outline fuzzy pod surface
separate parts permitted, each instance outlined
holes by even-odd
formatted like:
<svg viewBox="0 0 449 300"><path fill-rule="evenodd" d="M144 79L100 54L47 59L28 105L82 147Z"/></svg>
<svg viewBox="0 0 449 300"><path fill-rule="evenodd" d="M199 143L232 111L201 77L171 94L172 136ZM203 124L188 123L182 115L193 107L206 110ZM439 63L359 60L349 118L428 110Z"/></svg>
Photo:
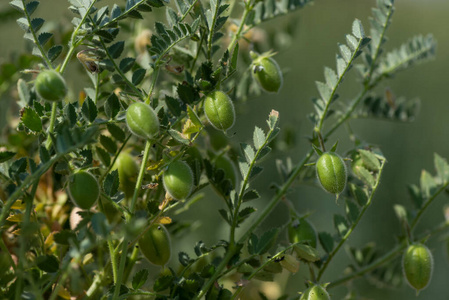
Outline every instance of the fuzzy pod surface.
<svg viewBox="0 0 449 300"><path fill-rule="evenodd" d="M346 165L341 157L337 154L333 152L326 152L321 155L316 164L316 173L321 185L327 192L338 195L343 191L346 185L347 181L347 172Z"/></svg>
<svg viewBox="0 0 449 300"><path fill-rule="evenodd" d="M228 95L221 91L215 91L208 94L205 99L204 104L204 111L207 118L209 122L212 126L218 130L225 131L229 129L234 125L235 121L235 113L234 106L231 100Z"/></svg>
<svg viewBox="0 0 449 300"><path fill-rule="evenodd" d="M35 88L37 93L41 98L45 100L54 102L55 101L59 101L63 100L67 93L67 88L66 83L63 77L57 72L53 70L45 70L40 72L36 78L35 83Z"/></svg>
<svg viewBox="0 0 449 300"><path fill-rule="evenodd" d="M138 242L141 253L146 257L148 261L156 265L163 266L168 262L171 256L171 246L170 237L168 232L166 228L161 224L154 224L140 237Z"/></svg>
<svg viewBox="0 0 449 300"><path fill-rule="evenodd" d="M134 192L137 179L138 171L139 173L139 168L135 159L130 153L122 151L117 158L111 170L118 170L118 174L120 183L119 188L124 192L126 197L132 197Z"/></svg>
<svg viewBox="0 0 449 300"><path fill-rule="evenodd" d="M90 209L97 200L100 194L100 190L99 185L96 179L93 175L86 171L80 171L71 175L68 180L68 192L71 199L75 205L83 209Z"/></svg>
<svg viewBox="0 0 449 300"><path fill-rule="evenodd" d="M266 57L262 56L253 61L254 68L252 73L253 77L262 89L267 92L271 93L275 93L279 92L283 84L283 76L279 66L275 60L271 57Z"/></svg>
<svg viewBox="0 0 449 300"><path fill-rule="evenodd" d="M403 272L408 284L418 292L423 289L426 288L430 281L433 271L433 257L431 251L424 245L419 243L410 245L406 250L403 256L402 261Z"/></svg>
<svg viewBox="0 0 449 300"><path fill-rule="evenodd" d="M187 163L180 160L171 162L166 170L163 175L163 182L166 192L168 192L173 199L179 200L186 199L190 194L192 190L194 181L193 174L190 168Z"/></svg>
<svg viewBox="0 0 449 300"><path fill-rule="evenodd" d="M329 300L331 299L328 293L324 287L320 285L314 285L310 287L302 294L300 300Z"/></svg>
<svg viewBox="0 0 449 300"><path fill-rule="evenodd" d="M149 105L142 102L137 102L130 105L127 110L126 115L126 122L128 127L133 134L143 139L151 139L156 136L159 132L159 120L155 112Z"/></svg>

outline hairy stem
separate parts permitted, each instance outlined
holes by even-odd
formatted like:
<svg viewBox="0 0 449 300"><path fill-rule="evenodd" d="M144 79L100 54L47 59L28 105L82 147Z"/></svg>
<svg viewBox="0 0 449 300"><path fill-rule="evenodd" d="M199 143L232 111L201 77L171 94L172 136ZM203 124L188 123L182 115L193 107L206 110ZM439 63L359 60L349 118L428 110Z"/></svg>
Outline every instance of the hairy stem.
<svg viewBox="0 0 449 300"><path fill-rule="evenodd" d="M430 205L436 198L441 192L445 191L448 186L449 186L449 182L448 182L442 186L427 200L423 206L424 207L421 207L416 216L413 220L410 227L410 228L411 233L416 226L422 215Z"/></svg>
<svg viewBox="0 0 449 300"><path fill-rule="evenodd" d="M179 20L179 22L182 22L188 15L192 9L196 4L199 0L195 0L187 10L181 17Z"/></svg>
<svg viewBox="0 0 449 300"><path fill-rule="evenodd" d="M370 196L356 219L343 237L338 244L329 255L323 265L320 269L317 278L318 282L327 268L329 264L335 256L339 250L348 239L354 230L356 226L357 226L372 202L373 197L379 185L382 172L385 164L385 160L383 160L377 176L377 180L375 184L372 189Z"/></svg>
<svg viewBox="0 0 449 300"><path fill-rule="evenodd" d="M152 81L147 97L145 101L146 104L150 104L151 100L151 97L158 78L159 72L159 66L156 66L152 75Z"/></svg>
<svg viewBox="0 0 449 300"><path fill-rule="evenodd" d="M77 41L76 42L76 38L81 27L84 23L86 19L89 15L90 14L86 13L78 25L72 33L70 43L70 47L68 52L62 64L60 69L60 73L64 73L65 70L68 64L68 63L73 55L77 46L81 44L84 39L88 36L84 36L81 40ZM97 0L94 0L87 9L87 12L89 12L95 4L96 4Z"/></svg>
<svg viewBox="0 0 449 300"><path fill-rule="evenodd" d="M233 36L231 41L228 46L228 51L231 52L234 48L236 44L241 37L247 17L254 7L253 5L247 4L245 5L245 9L239 26L236 32Z"/></svg>
<svg viewBox="0 0 449 300"><path fill-rule="evenodd" d="M407 243L401 243L370 264L361 268L350 274L332 282L329 284L328 288L332 288L347 282L356 278L364 275L391 261L403 252L407 246ZM449 228L449 222L444 222L443 224L437 227L430 232L424 234L425 237L432 237Z"/></svg>
<svg viewBox="0 0 449 300"><path fill-rule="evenodd" d="M110 260L112 265L113 279L115 283L117 280L117 274L118 270L117 267L117 263L116 259L117 259L115 254L114 247L111 240L108 240L107 242L110 255Z"/></svg>
<svg viewBox="0 0 449 300"><path fill-rule="evenodd" d="M46 146L47 150L50 149L52 142L50 136L54 131L54 127L56 118L57 108L57 102L54 102L52 105L51 115L50 120L50 124L48 130L47 138L46 142Z"/></svg>
<svg viewBox="0 0 449 300"><path fill-rule="evenodd" d="M146 166L151 148L151 141L147 141L145 147L144 153L140 169L135 188L133 196L130 207L131 214L135 213L134 212L136 203L139 191L140 191L145 171ZM119 270L117 274L117 279L115 282L115 288L112 300L118 299L120 290L120 286L121 286L125 269L126 259L128 252L128 244L129 240L128 237L125 237L122 243L120 263ZM132 216L128 216L127 221L129 222Z"/></svg>

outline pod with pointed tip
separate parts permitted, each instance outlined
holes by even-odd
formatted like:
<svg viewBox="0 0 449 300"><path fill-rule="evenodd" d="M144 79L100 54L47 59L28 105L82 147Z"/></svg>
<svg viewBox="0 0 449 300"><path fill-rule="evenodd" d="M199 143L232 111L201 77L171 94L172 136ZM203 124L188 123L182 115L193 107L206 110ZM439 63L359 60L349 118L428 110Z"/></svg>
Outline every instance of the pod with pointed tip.
<svg viewBox="0 0 449 300"><path fill-rule="evenodd" d="M204 104L204 111L207 118L211 125L218 130L225 131L229 129L234 125L235 119L235 112L233 103L227 94L221 91L215 91L208 94L205 99Z"/></svg>
<svg viewBox="0 0 449 300"><path fill-rule="evenodd" d="M431 251L424 245L419 243L410 245L406 250L403 256L402 261L403 272L408 284L418 292L423 289L426 288L430 281L432 275L433 269L433 257Z"/></svg>
<svg viewBox="0 0 449 300"><path fill-rule="evenodd" d="M347 181L347 173L346 166L343 160L339 155L334 152L324 152L320 157L316 163L316 170L317 176L322 186L327 192L338 195L343 191L346 185Z"/></svg>
<svg viewBox="0 0 449 300"><path fill-rule="evenodd" d="M329 300L331 299L328 293L325 288L321 285L314 285L310 287L302 294L300 300Z"/></svg>
<svg viewBox="0 0 449 300"><path fill-rule="evenodd" d="M278 64L272 57L266 56L261 55L253 61L253 71L252 73L253 77L259 85L263 90L269 93L277 93L281 89L283 82L283 76Z"/></svg>

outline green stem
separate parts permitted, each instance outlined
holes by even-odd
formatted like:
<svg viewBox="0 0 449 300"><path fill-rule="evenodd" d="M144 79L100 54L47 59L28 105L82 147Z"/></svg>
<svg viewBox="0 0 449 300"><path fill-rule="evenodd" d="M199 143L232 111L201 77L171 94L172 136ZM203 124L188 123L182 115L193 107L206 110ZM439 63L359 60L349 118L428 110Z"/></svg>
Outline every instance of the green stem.
<svg viewBox="0 0 449 300"><path fill-rule="evenodd" d="M145 97L139 89L130 81L129 80L116 63L114 59L109 52L107 46L104 42L102 38L99 38L100 42L108 58L113 65L116 71L120 76L126 83L128 87L132 89L140 99L144 99Z"/></svg>
<svg viewBox="0 0 449 300"><path fill-rule="evenodd" d="M151 148L152 143L151 141L147 141L146 143L141 166L138 176L133 196L130 207L130 213L134 213L135 206L137 199L138 194L141 189L141 187L143 179L145 172L146 166Z"/></svg>
<svg viewBox="0 0 449 300"><path fill-rule="evenodd" d="M354 230L356 226L357 226L372 202L373 197L379 185L381 176L385 163L383 160L378 174L376 183L373 187L369 198L367 202L359 214L357 218L343 237L338 244L329 255L328 257L320 269L317 277L317 281L319 281L330 263L339 250L348 239Z"/></svg>
<svg viewBox="0 0 449 300"><path fill-rule="evenodd" d="M147 97L145 101L146 104L150 104L151 100L151 96L153 92L159 73L159 67L160 66L156 65L152 76L152 81L149 92L148 93Z"/></svg>
<svg viewBox="0 0 449 300"><path fill-rule="evenodd" d="M97 290L101 287L104 276L104 273L99 273L97 277L96 275L95 277L92 284L86 292L87 299L92 299L92 298L96 293Z"/></svg>
<svg viewBox="0 0 449 300"><path fill-rule="evenodd" d="M248 281L255 277L256 276L258 272L262 270L270 263L274 261L278 258L280 257L286 252L291 249L296 245L294 244L292 244L280 252L273 256L256 269L249 275L247 279ZM243 285L240 285L237 289L233 294L231 298L232 299L236 299L244 287Z"/></svg>
<svg viewBox="0 0 449 300"><path fill-rule="evenodd" d="M22 225L21 226L22 230L22 234L20 236L19 259L18 268L17 273L18 271L15 299L19 300L22 294L22 290L23 278L25 274L24 269L26 268L25 263L27 262L25 254L26 253L25 249L26 237L27 234L25 232L30 222L30 217L33 205L33 201L38 185L38 180L33 185L32 189L29 195L24 198L26 202L26 207Z"/></svg>
<svg viewBox="0 0 449 300"><path fill-rule="evenodd" d="M65 70L71 57L73 56L74 52L75 52L76 46L72 43L71 47L70 47L68 52L61 66L60 71L61 74L64 73ZM75 30L74 33L71 35L75 34Z"/></svg>
<svg viewBox="0 0 449 300"><path fill-rule="evenodd" d="M116 27L116 23L124 18L125 18L131 13L136 10L140 5L146 3L144 2L148 2L148 0L142 0L137 2L136 3L135 1L133 6L128 8L125 12L122 12L119 16L104 23L100 26L96 26L96 28L88 34L84 35L77 43L78 45L80 44L85 40L91 37L96 34L101 30L106 28L115 27ZM90 9L97 1L98 0L94 0L88 11L90 11ZM84 18L80 23L79 27L83 24ZM90 14L86 14L87 17Z"/></svg>
<svg viewBox="0 0 449 300"><path fill-rule="evenodd" d="M65 70L71 58L72 57L77 46L81 44L84 39L88 36L84 36L80 41L76 42L76 38L81 27L84 23L86 19L89 15L90 14L86 13L78 25L72 33L71 37L70 46L69 50L64 60L60 69L60 73L64 73ZM96 4L97 0L94 0L87 9L87 12L89 12L95 4Z"/></svg>
<svg viewBox="0 0 449 300"><path fill-rule="evenodd" d="M131 254L128 265L126 267L124 277L124 281L125 283L128 279L133 267L137 261L138 257L139 251L138 247L134 246L133 251Z"/></svg>
<svg viewBox="0 0 449 300"><path fill-rule="evenodd" d="M250 179L251 174L253 169L260 154L269 142L271 139L271 137L277 126L274 126L268 133L264 142L259 148L254 156L254 157L249 166L247 174L244 179L242 186L240 188L240 192L238 197L238 201L233 213L233 220L230 233L230 240L231 246L235 241L235 231L238 225L238 215L240 207L243 202L243 197Z"/></svg>
<svg viewBox="0 0 449 300"><path fill-rule="evenodd" d="M376 48L375 51L374 55L372 57L371 63L367 78L367 84L371 81L374 70L376 65L377 59L378 59L381 52L381 46L384 40L387 29L390 22L390 20L394 10L394 6L392 4L386 17L386 21L385 22L381 33L378 39L379 43Z"/></svg>
<svg viewBox="0 0 449 300"><path fill-rule="evenodd" d="M229 45L228 46L228 51L230 52L234 49L235 45L241 37L242 32L247 18L249 14L255 6L248 4L245 7L245 9L239 26Z"/></svg>
<svg viewBox="0 0 449 300"><path fill-rule="evenodd" d="M100 85L100 74L98 73L96 73L94 74L95 78L95 97L94 102L96 106L97 104L99 91Z"/></svg>
<svg viewBox="0 0 449 300"><path fill-rule="evenodd" d="M46 145L47 150L51 148L52 142L50 135L54 132L54 127L56 118L57 108L57 102L55 102L52 104L52 108L50 120L50 124L48 130Z"/></svg>
<svg viewBox="0 0 449 300"><path fill-rule="evenodd" d="M219 8L219 6L217 2L215 9L214 13L213 11L212 23L210 27L209 28L208 43L208 45L207 50L208 48L207 56L209 60L211 60L212 42L212 40L215 30L214 30L218 14Z"/></svg>
<svg viewBox="0 0 449 300"><path fill-rule="evenodd" d="M122 246L121 250L122 254L120 260L120 264L118 272L117 280L115 282L115 286L114 293L112 299L113 300L114 300L118 299L121 285L122 283L126 262L127 252L127 246L128 240L126 236L122 242Z"/></svg>
<svg viewBox="0 0 449 300"><path fill-rule="evenodd" d="M292 172L290 176L276 194L266 206L262 212L253 223L246 231L239 240L238 243L243 243L249 236L269 214L283 197L288 190L291 185L304 167L304 166L309 160L312 156L314 152L310 150L299 164L295 168Z"/></svg>
<svg viewBox="0 0 449 300"><path fill-rule="evenodd" d="M422 215L430 205L441 192L445 191L448 186L449 186L449 182L447 182L441 187L427 200L423 206L418 212L411 224L410 231L411 232L413 231Z"/></svg>
<svg viewBox="0 0 449 300"><path fill-rule="evenodd" d="M350 280L368 273L374 270L384 264L392 260L404 250L406 246L406 244L402 244L397 246L381 257L369 265L364 267L353 273L337 280L330 283L327 287L329 289L339 285Z"/></svg>
<svg viewBox="0 0 449 300"><path fill-rule="evenodd" d="M195 0L188 9L181 17L179 20L179 22L182 22L188 15L192 9L198 1L199 0Z"/></svg>
<svg viewBox="0 0 449 300"><path fill-rule="evenodd" d="M342 284L356 278L364 275L370 272L387 263L395 258L403 252L407 246L407 243L403 243L398 245L382 256L370 264L350 274L332 282L331 282L327 288L332 288ZM434 229L430 232L423 235L429 237L436 235L448 228L449 228L449 222L444 222L443 224Z"/></svg>
<svg viewBox="0 0 449 300"><path fill-rule="evenodd" d="M336 130L345 122L350 118L353 112L357 106L366 94L370 91L372 87L365 87L362 92L360 92L358 96L353 100L344 114L336 121L331 129L324 135L324 139L326 139L333 134L334 131Z"/></svg>
<svg viewBox="0 0 449 300"><path fill-rule="evenodd" d="M43 47L39 42L36 32L31 25L31 17L28 12L27 9L24 9L23 12L24 13L29 25L29 32L32 34L35 46L38 48L47 66L51 69L53 69L51 62L48 57L47 54L43 48ZM25 8L26 6L26 2L23 0L22 1L22 3Z"/></svg>
<svg viewBox="0 0 449 300"><path fill-rule="evenodd" d="M201 34L201 38L199 43L198 44L196 54L193 61L190 69L190 73L193 73L194 68L201 52L203 41L204 43L205 35L203 34Z"/></svg>
<svg viewBox="0 0 449 300"><path fill-rule="evenodd" d="M145 171L146 166L151 148L151 141L147 141L145 147L144 153L140 169L135 188L133 196L130 207L131 214L135 213L134 212L138 194L141 189L141 187ZM115 288L112 300L117 300L119 296L120 288L122 283L126 262L127 253L128 247L128 241L129 241L128 237L125 237L122 243L120 263L119 270L117 274L117 279L115 282ZM127 222L131 217L129 215Z"/></svg>
<svg viewBox="0 0 449 300"><path fill-rule="evenodd" d="M130 138L131 138L132 134L129 134L127 138L125 140L120 148L115 155L113 160L106 171L100 176L99 181L101 184L103 181L103 180L111 170L114 166L115 163L118 158L118 157L123 150Z"/></svg>
<svg viewBox="0 0 449 300"><path fill-rule="evenodd" d="M59 279L56 284L55 288L52 293L49 299L49 300L53 300L57 299L59 291L62 287L63 286L63 282L66 280L69 273L68 272L69 268L71 264L70 261L72 260L68 259L67 260L64 266L62 267L61 272L63 274L60 274Z"/></svg>
<svg viewBox="0 0 449 300"><path fill-rule="evenodd" d="M206 294L212 285L218 278L222 276L221 272L228 264L228 263L237 252L239 248L233 247L229 247L227 251L225 256L217 267L214 273L210 279L204 284L198 295L193 298L193 300L198 300L203 298Z"/></svg>
<svg viewBox="0 0 449 300"><path fill-rule="evenodd" d="M117 267L117 263L116 259L117 259L115 255L114 247L111 240L108 240L107 242L110 255L110 258L112 266L113 278L114 282L118 281L117 280L117 274L118 270Z"/></svg>
<svg viewBox="0 0 449 300"><path fill-rule="evenodd" d="M134 292L131 292L124 294L119 297L119 300L126 299L131 296L139 296L137 295L148 296L164 298L167 296L159 294L153 292L137 291ZM147 299L146 297L145 299Z"/></svg>
<svg viewBox="0 0 449 300"><path fill-rule="evenodd" d="M360 39L357 46L347 64L345 68L339 77L328 99L322 99L324 100L326 104L321 115L318 125L317 125L315 130L319 133L321 132L324 122L327 116L328 111L334 97L339 86L346 74L351 68L354 61L359 54L360 48L362 44L363 39Z"/></svg>

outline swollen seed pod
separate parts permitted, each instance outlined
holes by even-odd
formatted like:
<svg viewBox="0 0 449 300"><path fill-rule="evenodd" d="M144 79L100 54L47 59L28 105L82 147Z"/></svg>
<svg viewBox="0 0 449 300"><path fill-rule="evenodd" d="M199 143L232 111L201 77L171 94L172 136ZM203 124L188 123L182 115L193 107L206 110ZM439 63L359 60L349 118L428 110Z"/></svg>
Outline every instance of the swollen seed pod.
<svg viewBox="0 0 449 300"><path fill-rule="evenodd" d="M403 256L402 261L403 272L408 284L418 292L423 289L426 288L430 281L432 275L433 269L433 257L431 252L425 245L421 244L411 244L406 250Z"/></svg>
<svg viewBox="0 0 449 300"><path fill-rule="evenodd" d="M140 237L138 242L141 253L148 259L148 261L156 265L163 266L169 261L171 254L171 248L170 237L168 232L166 228L161 224L154 224Z"/></svg>
<svg viewBox="0 0 449 300"><path fill-rule="evenodd" d="M86 210L91 208L94 203L96 202L99 197L100 193L99 185L96 179L93 175L88 172L84 171L80 171L71 175L68 180L68 192L71 198L75 205L81 208Z"/></svg>
<svg viewBox="0 0 449 300"><path fill-rule="evenodd" d="M159 120L154 110L147 104L141 102L137 102L130 105L127 110L126 115L126 122L128 127L133 134L141 138L146 139L150 139L156 136L159 132Z"/></svg>
<svg viewBox="0 0 449 300"><path fill-rule="evenodd" d="M356 151L352 153L351 158L352 162L351 163L351 168L353 173L357 178L361 178L362 176L362 174L360 173L361 168L365 168L363 161L359 154Z"/></svg>
<svg viewBox="0 0 449 300"><path fill-rule="evenodd" d="M113 170L117 169L119 177L120 185L120 189L124 192L126 197L132 197L135 187L139 168L133 156L127 152L122 151L117 158L112 169Z"/></svg>
<svg viewBox="0 0 449 300"><path fill-rule="evenodd" d="M288 238L291 243L296 243L304 241L308 241L309 245L316 249L317 239L317 234L315 229L312 224L305 219L306 218L301 218L290 223L288 227Z"/></svg>
<svg viewBox="0 0 449 300"><path fill-rule="evenodd" d="M320 285L314 285L310 287L302 294L300 300L329 300L331 299L328 293L324 287Z"/></svg>
<svg viewBox="0 0 449 300"><path fill-rule="evenodd" d="M333 152L324 152L320 157L316 163L316 170L317 176L322 186L327 192L338 195L343 191L346 185L347 179L347 173L346 166L342 158L337 154Z"/></svg>
<svg viewBox="0 0 449 300"><path fill-rule="evenodd" d="M187 198L190 194L193 187L193 174L189 166L185 162L181 161L172 161L163 175L163 182L166 192L168 192L173 199L180 200Z"/></svg>
<svg viewBox="0 0 449 300"><path fill-rule="evenodd" d="M229 129L234 125L235 119L235 115L234 106L231 100L228 95L221 91L215 91L208 94L204 102L204 111L207 118L211 125L218 130L225 131Z"/></svg>
<svg viewBox="0 0 449 300"><path fill-rule="evenodd" d="M36 78L35 83L35 88L38 95L43 99L49 101L60 101L66 96L67 92L67 87L64 78L57 72L53 70L45 70L40 72Z"/></svg>
<svg viewBox="0 0 449 300"><path fill-rule="evenodd" d="M271 56L274 54L266 53L261 55L251 52L251 56L253 59L252 65L253 69L252 75L255 80L264 91L271 93L277 93L281 89L283 82L283 76L278 64Z"/></svg>

